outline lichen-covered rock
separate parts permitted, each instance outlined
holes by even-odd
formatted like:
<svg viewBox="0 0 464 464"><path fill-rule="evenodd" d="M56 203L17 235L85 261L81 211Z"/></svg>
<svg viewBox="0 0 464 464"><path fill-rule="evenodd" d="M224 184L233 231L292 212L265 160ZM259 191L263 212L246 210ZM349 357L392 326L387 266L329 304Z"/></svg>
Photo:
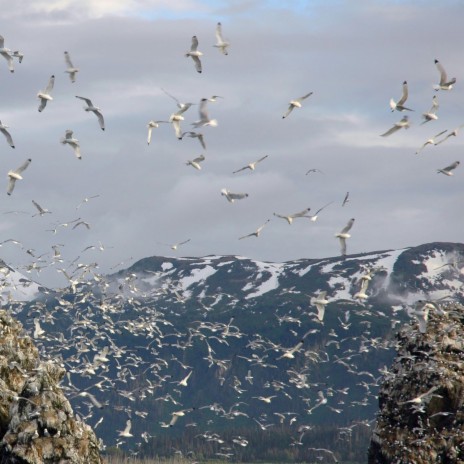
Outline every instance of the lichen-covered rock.
<svg viewBox="0 0 464 464"><path fill-rule="evenodd" d="M380 411L370 444L368 464L423 464L442 463L455 464L464 463L464 307L457 305L448 305L442 309L436 308L430 310L424 334L419 329L417 323L404 327L398 334L398 353L393 365L386 377L379 394Z"/></svg>
<svg viewBox="0 0 464 464"><path fill-rule="evenodd" d="M40 463L81 464L101 464L98 441L91 428L75 417L70 404L58 384L65 374L65 368L52 361L41 362L37 349L30 338L24 334L21 324L6 312L0 310L0 463L36 464Z"/></svg>

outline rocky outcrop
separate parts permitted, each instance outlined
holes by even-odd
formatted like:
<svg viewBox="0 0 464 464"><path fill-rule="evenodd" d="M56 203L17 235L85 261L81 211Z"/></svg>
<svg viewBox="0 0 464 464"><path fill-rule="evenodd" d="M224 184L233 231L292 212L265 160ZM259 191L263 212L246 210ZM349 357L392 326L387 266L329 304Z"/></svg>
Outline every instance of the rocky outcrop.
<svg viewBox="0 0 464 464"><path fill-rule="evenodd" d="M0 463L36 464L40 463L81 464L101 464L97 438L89 426L78 420L74 415L70 404L58 384L65 374L65 369L55 362L50 361L42 362L39 358L38 351L30 337L24 334L22 326L5 311L0 311Z"/></svg>
<svg viewBox="0 0 464 464"><path fill-rule="evenodd" d="M417 323L404 327L398 334L397 356L380 391L379 400L380 411L370 444L368 464L399 464L464 463L464 307L457 305L449 305L441 309L436 307L429 312L425 330Z"/></svg>

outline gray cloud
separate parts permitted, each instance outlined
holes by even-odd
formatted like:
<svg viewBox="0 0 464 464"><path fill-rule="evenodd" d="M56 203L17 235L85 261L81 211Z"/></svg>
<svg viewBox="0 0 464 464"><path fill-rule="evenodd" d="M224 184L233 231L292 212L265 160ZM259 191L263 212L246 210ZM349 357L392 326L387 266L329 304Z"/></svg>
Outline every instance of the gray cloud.
<svg viewBox="0 0 464 464"><path fill-rule="evenodd" d="M14 267L24 269L33 259L24 249L32 248L49 264L53 244L60 243L65 262L47 266L36 278L45 284L66 284L56 268L73 262L99 262L101 272L107 272L120 261L173 253L165 244L192 238L176 255L238 254L261 260L279 261L308 257L334 256L340 252L335 235L352 216L356 218L348 244L348 253L404 247L430 241L462 241L463 220L458 208L462 201L462 173L458 168L453 178L436 174L436 169L460 159L464 138L454 137L438 147L428 147L419 155L413 154L432 134L464 124L462 112L464 67L460 55L462 6L454 2L358 2L298 3L298 9L276 8L267 2L223 2L216 7L205 1L185 2L179 11L167 11L167 5L159 6L165 17L156 20L156 2L121 2L117 10L83 15L75 1L56 11L46 11L54 2L41 2L36 9L31 1L20 3L30 14L20 18L17 4L3 6L5 46L23 51L26 57L11 76L3 59L0 63L2 102L0 119L9 126L17 148L13 150L1 139L0 189L6 193L0 208L2 240L15 237L25 248L7 242L0 249L1 257ZM150 147L146 142L148 120L168 118L176 109L174 102L161 91L163 87L182 101L199 102L200 98L218 94L225 97L207 107L219 126L202 128L208 149L204 151L195 139L177 140L169 123L154 130ZM439 120L420 125L422 112L428 110L439 75L433 63L436 57L458 81L453 91L437 93L440 103ZM385 138L379 136L403 116L389 111L389 98L398 98L405 78L410 85L411 127ZM333 200L315 224L303 218L291 226L271 215L297 212L310 205L313 211ZM6 198L7 173L29 156L33 161L11 197ZM102 109L108 130L102 132L94 115L85 113L75 95L87 96ZM196 74L192 61L184 57L193 35L198 35L204 71ZM53 73L57 76L52 100L39 115L37 94ZM229 56L223 56L213 47L215 22L221 20L224 35L231 43ZM81 141L82 161L77 160L70 149L58 142L68 128ZM68 50L79 71L74 85L65 73L63 50ZM281 118L290 100L311 91L315 92L285 120ZM219 192L222 188L249 193L249 197L230 205ZM232 175L233 171L265 154L270 156L253 171ZM196 105L184 113L183 130L190 130L199 113ZM237 240L239 236L252 232L268 218L272 219L258 239ZM206 159L200 172L184 163L203 152ZM58 226L80 217L91 225L90 229ZM54 213L34 218L33 199ZM348 190L352 200L342 209L341 201ZM96 198L75 209L85 197L99 194ZM325 173L304 175L312 167Z"/></svg>

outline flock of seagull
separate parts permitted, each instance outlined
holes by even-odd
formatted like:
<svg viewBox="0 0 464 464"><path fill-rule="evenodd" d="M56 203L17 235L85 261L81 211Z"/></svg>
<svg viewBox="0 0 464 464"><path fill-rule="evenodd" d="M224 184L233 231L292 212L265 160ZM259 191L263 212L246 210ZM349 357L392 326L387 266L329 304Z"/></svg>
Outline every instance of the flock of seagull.
<svg viewBox="0 0 464 464"><path fill-rule="evenodd" d="M128 390L120 386L136 378L134 371L142 366L155 373L157 384L162 385L171 382L167 362L161 359L148 366L135 352L113 344L111 333L125 329L156 342L155 347L144 347L155 355L166 345L168 337L181 339L184 351L195 337L204 344L207 354L204 359L220 373L226 371L229 364L227 360L219 359L211 345L214 341L227 346L231 341L245 336L232 320L227 324L198 321L187 334L168 334L165 329L173 324L162 317L162 313L133 300L135 311L140 313L137 320L120 320L115 323L105 314L110 313L124 314L126 302L97 299L92 292L80 287L88 277L104 286L104 279L95 272L96 264L80 265L74 270L78 277L64 269L60 270L69 283L72 297L80 303L91 302L102 309L107 326L97 327L91 307L79 315L70 329L72 336L69 340L56 336L62 348L79 347L74 359L66 359L72 367L71 373L101 379L89 388L97 387L101 391L117 388L118 393L129 400L147 394L155 395L156 389L149 381L143 388ZM209 116L208 105L223 97L215 95L199 101L199 119L192 123L193 130L182 131L185 112L195 104L182 102L162 88L162 91L176 103L176 109L166 120L150 120L147 125L147 145L151 144L154 131L162 124L172 125L176 139L193 138L206 150L205 136L198 129L218 126L218 121ZM300 337L297 343L289 347L275 345L255 334L250 341L246 359L250 366L274 368L268 353L277 351L280 355L275 360L294 359L302 350L310 331ZM53 324L56 309L51 312L39 303L31 308L34 337L39 340L50 337L41 325L45 321ZM172 412L166 421L159 422L161 427L173 427L185 416L191 412L192 408L182 408L181 399L166 395L155 399L180 408ZM331 201L312 214L309 207L294 213L273 213L274 217L285 220L290 227L296 220L308 220L315 222L322 211L335 202ZM51 75L45 88L37 93L39 112L47 111L53 99L55 76ZM316 308L315 321L323 325L325 308L329 302L326 290L310 298L310 304ZM368 297L369 284L376 269L369 269L361 276L358 290L353 297L355 301L363 303ZM88 391L80 391L73 386L69 376L69 388L72 394L89 400L89 417L97 410L106 406ZM0 53L6 61L10 72L14 72L14 61L22 62L24 55L19 51L5 48L4 39L0 35ZM329 395L344 395L341 391L327 393L319 389L316 398L308 399L307 415L327 404ZM347 255L347 243L356 218L350 218L345 226L333 236L339 240L341 256ZM184 55L192 60L196 71L203 73L198 36L192 36L190 49ZM438 145L459 134L460 126L452 131L443 130L429 139L418 149L417 154L429 145ZM219 405L204 406L222 417L232 418L246 415L239 400L228 412ZM11 196L16 184L32 161L28 159L18 167L9 171L7 194ZM105 120L102 112L89 97L74 96L85 103L84 111L95 114L100 129L105 132ZM408 98L408 83L404 80L400 99L396 102L392 99L389 104L392 112L413 112L411 108L405 106ZM451 91L456 82L456 78L449 79L441 63L435 59L435 64L440 74L440 82L435 87L436 91ZM298 388L310 388L308 369L295 367L289 375ZM67 129L60 142L71 147L76 158L82 160L80 144L72 129ZM421 302L411 314L417 318L421 332L426 330L427 312L436 305ZM422 114L422 125L438 120L438 97L434 94L431 108ZM264 404L271 404L278 395L285 395L285 387L269 383L275 394L252 396ZM281 119L286 119L312 95L312 91L290 101ZM224 39L221 22L216 24L216 48L224 55L228 55L229 41ZM181 364L185 373L175 383L177 389L187 388L194 372L179 359L171 360ZM80 70L74 65L69 52L64 51L64 60L71 83L75 83ZM118 379L112 379L105 375L109 358L118 364L120 356L125 356L126 362L118 368ZM231 204L249 197L246 192L234 192L224 187L219 193ZM255 171L270 155L265 155L235 170L231 174ZM380 136L387 137L411 125L407 115ZM272 220L268 217L257 229L250 233L240 236L238 240L257 238ZM381 341L364 337L360 342L360 350L374 350ZM123 430L117 432L121 440L134 437L130 416ZM200 172L206 158L203 154L184 163ZM336 361L353 370L352 358L356 355L345 352ZM0 120L0 130L11 148L15 148L13 138L7 127ZM436 172L450 177L460 162L456 161ZM79 219L59 225L89 228L89 224ZM269 426L268 416L253 419L263 431ZM32 200L38 216L52 213ZM233 387L239 398L244 385L237 378ZM331 451L321 448L309 448L320 455L334 456ZM169 245L173 251L190 242L191 238ZM62 298L59 302L62 310L69 313L71 304ZM61 262L59 246L55 245L54 263ZM182 299L173 288L168 288L178 304ZM348 191L340 204L343 208L350 200ZM347 314L341 324L348 328L351 323ZM249 369L245 382L252 385L253 378ZM244 437L235 437L240 446L246 446ZM299 432L299 445L307 429L301 428ZM299 327L302 322L287 317L286 322L293 322ZM129 411L128 415L135 414L143 417L144 411ZM334 335L333 344L342 344L343 340ZM108 344L106 348L100 348L98 337ZM305 175L322 172L314 168L307 171ZM94 333L93 339L86 336L86 329ZM130 275L125 283L129 289L132 284ZM90 361L83 353L95 354ZM319 362L321 354L312 354ZM293 417L288 421L291 425L297 419ZM282 413L282 421L288 418ZM222 456L231 457L223 452Z"/></svg>

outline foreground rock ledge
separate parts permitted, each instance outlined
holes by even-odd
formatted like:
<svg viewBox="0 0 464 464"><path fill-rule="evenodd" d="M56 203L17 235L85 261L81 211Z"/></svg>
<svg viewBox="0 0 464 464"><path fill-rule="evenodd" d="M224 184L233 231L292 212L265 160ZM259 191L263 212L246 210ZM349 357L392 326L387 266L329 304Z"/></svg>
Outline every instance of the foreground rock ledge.
<svg viewBox="0 0 464 464"><path fill-rule="evenodd" d="M100 456L97 438L91 428L75 418L71 406L58 384L65 374L65 369L52 361L41 362L37 349L29 336L25 335L21 324L6 312L0 309L0 463L36 464L40 463L79 464L101 464L102 460Z"/></svg>
<svg viewBox="0 0 464 464"><path fill-rule="evenodd" d="M430 311L425 333L420 333L417 323L404 327L398 334L398 354L390 371L387 375L379 394L380 411L370 444L368 464L429 464L436 463L451 464L464 463L464 307L460 305L449 305L445 308Z"/></svg>

